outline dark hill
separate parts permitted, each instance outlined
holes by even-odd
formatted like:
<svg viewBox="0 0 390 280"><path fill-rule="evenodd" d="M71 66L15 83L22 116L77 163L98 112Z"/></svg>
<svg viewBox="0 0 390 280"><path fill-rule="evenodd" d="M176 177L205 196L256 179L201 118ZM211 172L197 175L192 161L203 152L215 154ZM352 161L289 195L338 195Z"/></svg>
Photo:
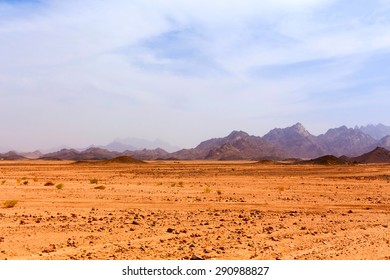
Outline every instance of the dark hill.
<svg viewBox="0 0 390 280"><path fill-rule="evenodd" d="M106 164L145 164L146 162L127 156L121 156L112 159L101 161L101 163Z"/></svg>
<svg viewBox="0 0 390 280"><path fill-rule="evenodd" d="M358 163L390 163L390 151L386 149L381 147L378 147L373 150L360 156L356 157L349 158L350 161Z"/></svg>
<svg viewBox="0 0 390 280"><path fill-rule="evenodd" d="M324 156L313 159L299 162L297 163L301 164L305 164L324 165L342 165L349 164L349 161L343 158L339 158L332 155L326 155Z"/></svg>

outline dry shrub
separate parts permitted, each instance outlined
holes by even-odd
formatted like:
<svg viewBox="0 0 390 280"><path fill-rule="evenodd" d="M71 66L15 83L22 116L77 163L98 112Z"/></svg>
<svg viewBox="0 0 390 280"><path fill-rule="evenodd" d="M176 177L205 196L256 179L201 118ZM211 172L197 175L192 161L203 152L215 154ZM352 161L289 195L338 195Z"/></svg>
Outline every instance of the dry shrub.
<svg viewBox="0 0 390 280"><path fill-rule="evenodd" d="M56 185L57 190L58 189L61 189L65 186L61 183L60 183Z"/></svg>
<svg viewBox="0 0 390 280"><path fill-rule="evenodd" d="M3 204L5 208L10 208L14 207L17 203L19 201L15 200L6 200Z"/></svg>
<svg viewBox="0 0 390 280"><path fill-rule="evenodd" d="M89 180L90 182L90 184L97 184L98 182L99 181L95 178Z"/></svg>
<svg viewBox="0 0 390 280"><path fill-rule="evenodd" d="M50 181L48 182L47 182L43 185L46 186L54 186L54 183Z"/></svg>
<svg viewBox="0 0 390 280"><path fill-rule="evenodd" d="M104 185L100 185L98 186L97 186L93 189L104 190L106 187Z"/></svg>

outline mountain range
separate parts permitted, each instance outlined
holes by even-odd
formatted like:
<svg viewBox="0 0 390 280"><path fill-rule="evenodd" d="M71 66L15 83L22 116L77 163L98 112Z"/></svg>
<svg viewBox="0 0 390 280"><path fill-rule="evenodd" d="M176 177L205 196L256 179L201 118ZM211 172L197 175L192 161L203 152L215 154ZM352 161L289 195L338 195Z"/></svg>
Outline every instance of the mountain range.
<svg viewBox="0 0 390 280"><path fill-rule="evenodd" d="M169 152L161 148L155 148L159 141L166 146L170 145L160 140L150 143L149 148L137 149L129 143L137 143L129 137L127 142L119 139L105 146L92 146L84 150L65 148L55 152L43 154L38 151L30 153L22 153L10 152L0 155L0 159L18 160L29 158L75 160L94 160L109 159L121 156L127 156L143 160L169 159L188 160L279 160L295 158L306 159L313 159L329 155L339 158L343 156L359 163L358 157L375 150L377 146L390 151L390 127L382 125L350 128L345 126L329 129L326 133L316 136L307 131L301 123L297 123L290 127L273 129L262 137L251 135L243 131L234 131L225 137L209 139L190 149L183 149L173 152ZM379 139L379 135L384 136ZM174 148L170 146L170 151ZM385 135L388 130L389 134Z"/></svg>

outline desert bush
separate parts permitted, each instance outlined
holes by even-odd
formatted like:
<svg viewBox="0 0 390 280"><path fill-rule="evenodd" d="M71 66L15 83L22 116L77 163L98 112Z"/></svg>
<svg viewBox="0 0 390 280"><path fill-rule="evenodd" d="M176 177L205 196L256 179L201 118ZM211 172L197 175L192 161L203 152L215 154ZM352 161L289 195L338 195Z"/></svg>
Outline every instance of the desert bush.
<svg viewBox="0 0 390 280"><path fill-rule="evenodd" d="M204 190L205 193L210 193L211 192L211 188L207 186Z"/></svg>
<svg viewBox="0 0 390 280"><path fill-rule="evenodd" d="M3 204L5 208L10 208L14 207L17 203L19 201L15 200L6 200Z"/></svg>
<svg viewBox="0 0 390 280"><path fill-rule="evenodd" d="M222 191L221 190L217 190L217 194L220 195L222 194Z"/></svg>
<svg viewBox="0 0 390 280"><path fill-rule="evenodd" d="M100 185L98 186L97 186L93 189L104 190L106 187L104 185Z"/></svg>
<svg viewBox="0 0 390 280"><path fill-rule="evenodd" d="M99 181L95 178L89 180L90 182L90 184L97 184L98 182Z"/></svg>
<svg viewBox="0 0 390 280"><path fill-rule="evenodd" d="M21 183L24 185L28 185L29 181L28 183L28 180L25 180Z"/></svg>
<svg viewBox="0 0 390 280"><path fill-rule="evenodd" d="M1 183L1 185L4 185L6 182L6 180L2 180Z"/></svg>
<svg viewBox="0 0 390 280"><path fill-rule="evenodd" d="M278 190L281 192L285 190L285 187L283 186L278 186Z"/></svg>
<svg viewBox="0 0 390 280"><path fill-rule="evenodd" d="M57 190L58 189L61 189L65 186L61 183L60 183L56 185Z"/></svg>
<svg viewBox="0 0 390 280"><path fill-rule="evenodd" d="M48 182L47 182L43 185L46 186L53 186L54 184L54 183L50 181Z"/></svg>

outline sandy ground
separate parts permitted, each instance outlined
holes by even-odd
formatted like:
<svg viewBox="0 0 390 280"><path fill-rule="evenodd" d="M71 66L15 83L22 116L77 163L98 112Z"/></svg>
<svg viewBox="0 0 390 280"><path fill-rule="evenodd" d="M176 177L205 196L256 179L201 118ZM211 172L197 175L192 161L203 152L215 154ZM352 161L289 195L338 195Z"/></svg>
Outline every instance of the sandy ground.
<svg viewBox="0 0 390 280"><path fill-rule="evenodd" d="M390 165L320 166L277 165L242 162L155 162L137 165L125 164L103 165L90 164L82 165L65 162L37 161L21 162L1 161L0 169L0 259L190 259L195 257L205 259L356 259L390 259ZM18 200L14 207L6 208L3 203L8 200ZM52 186L44 186L48 182L53 182Z"/></svg>

